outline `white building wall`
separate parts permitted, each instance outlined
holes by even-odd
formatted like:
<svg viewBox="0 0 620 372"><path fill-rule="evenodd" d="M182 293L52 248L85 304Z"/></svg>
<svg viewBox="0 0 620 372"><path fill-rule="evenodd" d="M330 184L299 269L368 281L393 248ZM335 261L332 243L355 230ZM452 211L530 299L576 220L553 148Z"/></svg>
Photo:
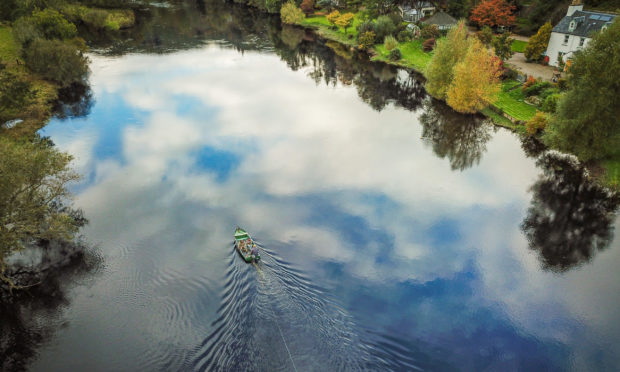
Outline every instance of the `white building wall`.
<svg viewBox="0 0 620 372"><path fill-rule="evenodd" d="M568 35L569 39L567 43L564 43L565 37L566 34L552 32L547 49L546 54L549 58L549 64L553 66L558 66L558 53L562 52L564 56L563 59L566 63L567 57L570 58L574 52L583 48L588 44L590 40L589 38L585 38L584 44L581 48L579 45L581 37L573 35Z"/></svg>

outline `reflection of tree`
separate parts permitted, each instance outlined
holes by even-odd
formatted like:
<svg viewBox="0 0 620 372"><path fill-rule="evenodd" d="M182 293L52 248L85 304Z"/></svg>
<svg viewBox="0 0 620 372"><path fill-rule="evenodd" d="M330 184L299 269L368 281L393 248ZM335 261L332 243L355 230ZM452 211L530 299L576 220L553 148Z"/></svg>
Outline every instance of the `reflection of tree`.
<svg viewBox="0 0 620 372"><path fill-rule="evenodd" d="M493 127L479 116L458 114L442 102L430 99L424 103L424 112L420 117L420 123L423 127L422 137L430 141L434 152L441 158L448 157L453 170L464 170L478 163L486 149L486 144L491 137L490 131Z"/></svg>
<svg viewBox="0 0 620 372"><path fill-rule="evenodd" d="M52 319L59 320L61 308L66 306L69 301L67 295L68 285L80 277L93 272L99 264L99 259L93 255L85 253L84 247L79 245L48 243L42 249L36 248L37 254L33 255L34 251L27 255L31 261L33 256L38 259L19 265L13 265L10 274L24 282L37 282L41 284L14 292L10 297L6 287L0 288L0 370L5 371L25 370L31 358L36 355L36 349L49 340L58 325L53 325Z"/></svg>
<svg viewBox="0 0 620 372"><path fill-rule="evenodd" d="M553 152L547 152L540 157L537 163L543 170L543 174L532 187L533 197L527 215L522 223L521 227L529 242L530 248L538 252L543 268L554 271L561 272L589 261L598 251L606 248L613 238L612 225L616 217L615 212L620 204L620 197L609 192L591 181L583 167L578 163L574 157Z"/></svg>
<svg viewBox="0 0 620 372"><path fill-rule="evenodd" d="M58 93L58 99L54 106L55 115L60 118L83 117L89 114L93 104L93 98L91 89L89 85L81 83L73 83L67 87L60 89Z"/></svg>

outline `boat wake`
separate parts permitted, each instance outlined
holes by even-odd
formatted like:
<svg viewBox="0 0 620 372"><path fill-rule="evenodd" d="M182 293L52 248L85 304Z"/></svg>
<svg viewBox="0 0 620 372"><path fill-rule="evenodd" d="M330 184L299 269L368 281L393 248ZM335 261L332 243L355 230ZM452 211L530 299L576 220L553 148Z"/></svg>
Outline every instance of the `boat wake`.
<svg viewBox="0 0 620 372"><path fill-rule="evenodd" d="M247 265L235 254L229 259L221 305L217 311L217 318L212 324L212 331L194 351L193 368L198 371L227 370L260 371L359 370L363 369L361 362L368 359L359 354L364 352L354 331L354 323L349 315L321 288L317 286L302 272L260 244L262 259L260 264Z"/></svg>

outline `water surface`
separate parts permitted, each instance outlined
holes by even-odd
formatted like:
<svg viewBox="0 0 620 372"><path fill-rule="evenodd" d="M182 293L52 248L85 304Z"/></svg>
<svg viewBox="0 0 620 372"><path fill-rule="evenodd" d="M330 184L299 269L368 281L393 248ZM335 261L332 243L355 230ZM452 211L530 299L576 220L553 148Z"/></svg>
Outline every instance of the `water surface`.
<svg viewBox="0 0 620 372"><path fill-rule="evenodd" d="M620 239L612 234L620 225L615 213L616 201L589 182L570 160L558 154L543 154L511 132L494 127L481 118L459 115L426 97L418 76L368 62L347 51L314 38L302 30L281 27L276 20L233 5L181 5L155 9L131 36L98 43L91 57L90 95L42 130L62 149L71 153L84 180L74 187L77 204L91 220L83 235L103 257L103 268L88 283L76 283L63 310L62 324L32 363L32 370L380 370L613 370L620 362L620 272ZM260 244L265 259L260 268L243 263L233 250L232 233L237 225L246 228Z"/></svg>

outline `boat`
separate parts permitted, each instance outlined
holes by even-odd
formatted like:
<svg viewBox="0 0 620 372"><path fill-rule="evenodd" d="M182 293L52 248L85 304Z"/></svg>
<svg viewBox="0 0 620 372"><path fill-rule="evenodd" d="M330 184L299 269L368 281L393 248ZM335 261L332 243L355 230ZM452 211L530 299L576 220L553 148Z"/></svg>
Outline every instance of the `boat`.
<svg viewBox="0 0 620 372"><path fill-rule="evenodd" d="M257 247L253 240L247 232L239 227L237 227L234 234L235 240L235 247L237 251L245 261L249 263L260 260L260 256L258 253L258 249L254 249L255 253L252 253L252 249Z"/></svg>

